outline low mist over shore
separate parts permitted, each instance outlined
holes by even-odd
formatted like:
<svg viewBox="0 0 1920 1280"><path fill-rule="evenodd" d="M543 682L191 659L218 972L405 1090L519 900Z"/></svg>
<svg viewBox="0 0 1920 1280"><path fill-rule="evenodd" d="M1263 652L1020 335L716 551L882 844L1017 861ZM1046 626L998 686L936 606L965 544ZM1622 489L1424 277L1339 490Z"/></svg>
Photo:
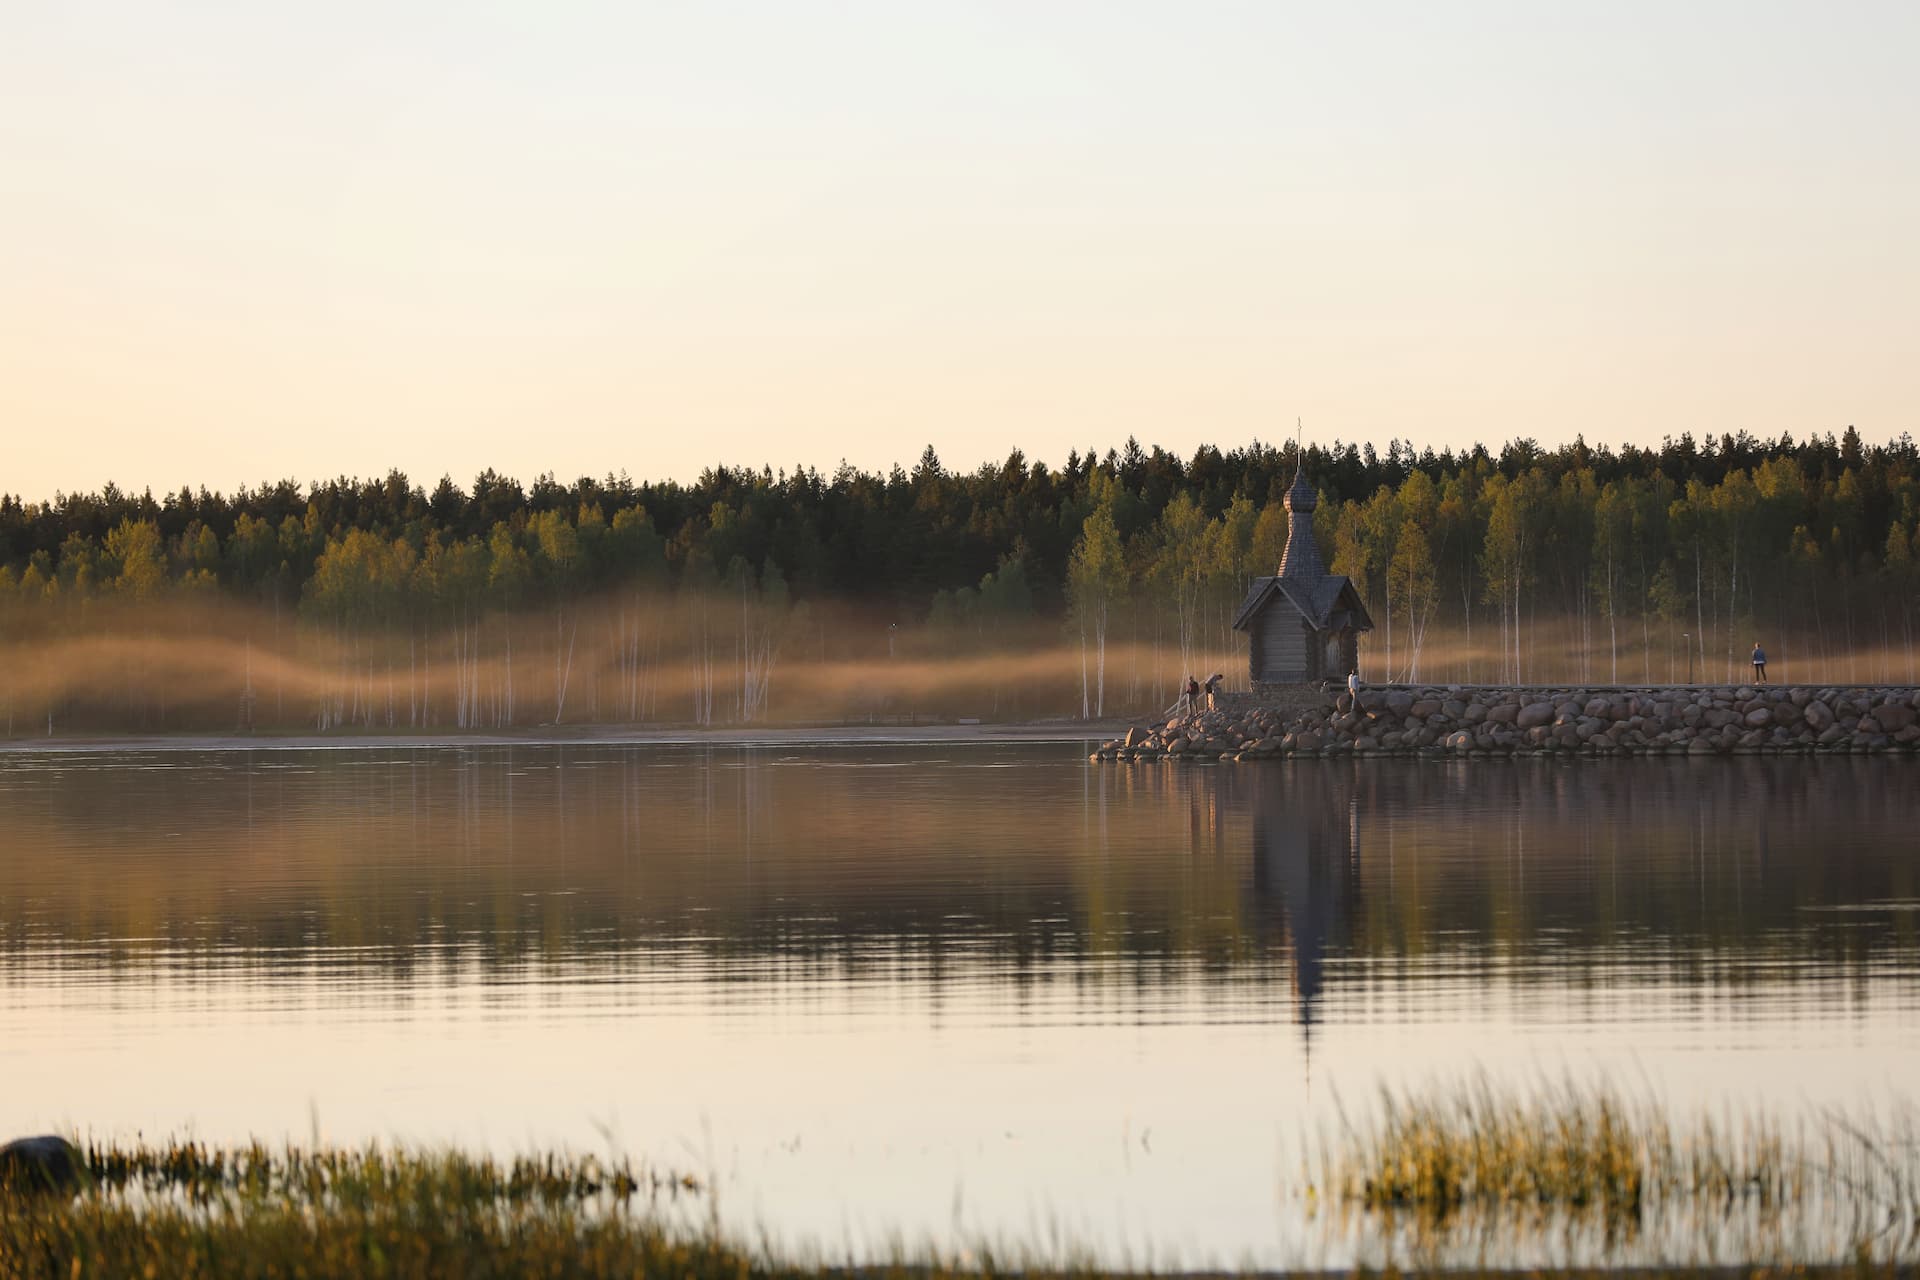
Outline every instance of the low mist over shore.
<svg viewBox="0 0 1920 1280"><path fill-rule="evenodd" d="M445 478L430 491L404 478L136 496L117 491L0 503L0 726L9 736L87 731L418 729L500 730L549 724L735 724L853 719L1143 716L1166 709L1188 674L1224 673L1229 689L1245 685L1245 641L1230 624L1250 581L1276 565L1289 528L1280 497L1298 469L1320 493L1312 531L1332 571L1351 577L1377 621L1360 646L1362 677L1373 682L1723 681L1739 677L1752 643L1764 640L1777 679L1816 682L1913 681L1915 589L1920 583L1920 457L1909 437L1870 447L1851 429L1802 441L1683 437L1656 451L1510 443L1498 452L1352 448L1200 450L1190 460L1134 444L1050 466L1023 458L956 475L928 448L912 472L711 470L693 485L541 478L530 489L488 471L466 490Z"/></svg>

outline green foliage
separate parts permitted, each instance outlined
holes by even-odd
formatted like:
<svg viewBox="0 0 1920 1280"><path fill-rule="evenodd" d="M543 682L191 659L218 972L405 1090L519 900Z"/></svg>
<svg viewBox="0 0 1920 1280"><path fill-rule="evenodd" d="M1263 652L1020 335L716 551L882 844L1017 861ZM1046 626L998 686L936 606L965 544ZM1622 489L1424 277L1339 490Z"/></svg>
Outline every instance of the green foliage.
<svg viewBox="0 0 1920 1280"><path fill-rule="evenodd" d="M341 626L389 626L548 606L611 591L721 591L737 563L799 602L834 599L947 630L988 619L1103 614L1128 643L1176 640L1184 663L1237 665L1230 619L1252 578L1274 571L1290 530L1280 501L1295 472L1291 449L1202 447L1188 460L1132 442L1103 456L1074 454L1059 471L1018 454L968 474L948 470L929 447L911 472L713 467L692 484L540 477L529 489L488 470L466 490L444 477L428 495L401 475L211 493L62 495L38 504L0 495L0 608L68 610L96 595L151 602L174 592L224 592ZM1654 449L1512 444L1438 453L1393 440L1384 454L1341 444L1309 450L1304 469L1320 491L1314 533L1332 571L1351 577L1376 618L1369 651L1391 653L1390 675L1417 674L1428 623L1499 646L1501 672L1517 678L1530 671L1537 618L1571 616L1584 653L1611 647L1618 675L1623 644L1664 656L1686 642L1725 677L1755 634L1772 635L1785 653L1839 653L1870 638L1884 653L1911 647L1920 611L1913 565L1920 521L1920 455L1908 437L1871 447L1854 432L1799 441L1680 437ZM1467 649L1455 677L1489 677Z"/></svg>
<svg viewBox="0 0 1920 1280"><path fill-rule="evenodd" d="M1014 553L1002 559L997 569L981 578L977 596L979 612L987 619L1008 619L1026 617L1034 611L1034 593L1028 577L1027 563L1024 554Z"/></svg>

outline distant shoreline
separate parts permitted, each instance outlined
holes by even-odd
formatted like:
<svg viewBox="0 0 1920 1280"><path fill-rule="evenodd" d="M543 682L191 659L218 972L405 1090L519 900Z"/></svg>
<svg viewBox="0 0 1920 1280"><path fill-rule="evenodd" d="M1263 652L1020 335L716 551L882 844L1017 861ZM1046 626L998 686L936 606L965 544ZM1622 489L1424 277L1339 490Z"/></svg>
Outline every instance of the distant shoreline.
<svg viewBox="0 0 1920 1280"><path fill-rule="evenodd" d="M1130 721L1110 719L1082 721L1056 720L966 724L839 724L700 727L683 725L613 730L605 726L543 726L521 730L472 732L396 730L390 733L288 734L200 733L129 735L110 734L0 739L0 755L80 754L113 751L180 751L457 749L525 746L656 746L803 747L807 746L1079 743L1125 731Z"/></svg>

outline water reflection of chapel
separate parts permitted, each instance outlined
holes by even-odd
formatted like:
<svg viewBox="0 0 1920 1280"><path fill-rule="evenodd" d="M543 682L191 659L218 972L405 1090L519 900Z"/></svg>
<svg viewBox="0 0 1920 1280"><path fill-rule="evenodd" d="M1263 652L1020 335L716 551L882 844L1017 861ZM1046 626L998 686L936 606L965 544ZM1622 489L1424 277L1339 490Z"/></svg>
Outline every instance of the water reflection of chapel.
<svg viewBox="0 0 1920 1280"><path fill-rule="evenodd" d="M1326 962L1350 949L1353 919L1360 905L1358 829L1354 780L1350 774L1330 767L1262 771L1253 798L1250 915L1261 934L1278 936L1289 956L1298 1019L1305 1034L1311 1035L1326 982Z"/></svg>

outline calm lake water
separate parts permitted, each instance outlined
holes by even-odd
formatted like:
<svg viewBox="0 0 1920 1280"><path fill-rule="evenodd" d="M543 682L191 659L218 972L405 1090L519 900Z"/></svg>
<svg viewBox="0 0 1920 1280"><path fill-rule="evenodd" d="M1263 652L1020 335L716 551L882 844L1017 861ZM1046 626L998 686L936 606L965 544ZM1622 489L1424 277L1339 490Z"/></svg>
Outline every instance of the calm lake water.
<svg viewBox="0 0 1920 1280"><path fill-rule="evenodd" d="M725 1222L840 1255L923 1241L1072 1239L1132 1261L1336 1262L1354 1249L1311 1220L1299 1194L1305 1142L1339 1113L1370 1108L1378 1087L1470 1078L1610 1080L1685 1108L1762 1104L1785 1111L1908 1097L1920 1042L1920 765L1906 759L1282 763L1220 767L1090 767L1083 744L737 748L609 746L0 754L0 1132L406 1139L623 1151L714 1179Z"/></svg>

